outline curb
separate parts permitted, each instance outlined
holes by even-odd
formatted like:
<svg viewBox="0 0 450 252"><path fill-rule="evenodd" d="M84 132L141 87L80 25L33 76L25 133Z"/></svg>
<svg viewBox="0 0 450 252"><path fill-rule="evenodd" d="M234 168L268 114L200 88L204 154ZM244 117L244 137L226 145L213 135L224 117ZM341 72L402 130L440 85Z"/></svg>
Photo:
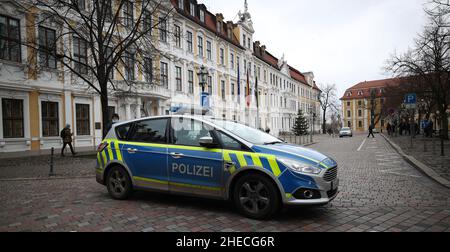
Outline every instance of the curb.
<svg viewBox="0 0 450 252"><path fill-rule="evenodd" d="M43 181L58 180L62 180L81 179L90 179L95 178L95 175L91 176L83 176L65 177L51 177L43 178L45 177L39 178L18 178L4 179L0 179L0 182L8 182L27 181Z"/></svg>
<svg viewBox="0 0 450 252"><path fill-rule="evenodd" d="M423 163L412 156L408 155L396 144L383 134L381 134L386 141L409 163L413 165L416 169L420 170L428 176L437 182L445 187L450 188L450 181L447 180L442 177L432 169Z"/></svg>
<svg viewBox="0 0 450 252"><path fill-rule="evenodd" d="M21 153L16 155L13 155L17 153L15 153L11 156L4 155L6 154L1 152L0 159L1 160L20 159L25 157L28 158L48 158L52 155L50 153L32 154L25 152ZM88 151L84 152L80 152L75 156L74 157L77 158L77 157L82 158L90 156L96 155L96 151ZM60 157L59 153L55 153L54 157ZM67 155L67 157L72 157L74 156L70 155Z"/></svg>

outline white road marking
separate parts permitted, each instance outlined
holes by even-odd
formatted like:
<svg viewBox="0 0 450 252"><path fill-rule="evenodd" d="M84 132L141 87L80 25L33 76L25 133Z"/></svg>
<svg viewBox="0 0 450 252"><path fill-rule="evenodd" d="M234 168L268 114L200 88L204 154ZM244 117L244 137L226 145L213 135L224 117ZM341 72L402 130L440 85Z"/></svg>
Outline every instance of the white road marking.
<svg viewBox="0 0 450 252"><path fill-rule="evenodd" d="M368 138L364 138L363 142L362 143L358 149L357 151L360 152L367 139Z"/></svg>

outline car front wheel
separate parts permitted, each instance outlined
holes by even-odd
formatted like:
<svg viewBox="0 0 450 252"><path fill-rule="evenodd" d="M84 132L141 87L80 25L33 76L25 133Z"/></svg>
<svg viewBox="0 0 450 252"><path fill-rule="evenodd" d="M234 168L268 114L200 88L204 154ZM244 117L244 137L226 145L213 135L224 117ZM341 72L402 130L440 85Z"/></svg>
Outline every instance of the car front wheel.
<svg viewBox="0 0 450 252"><path fill-rule="evenodd" d="M112 198L119 200L124 200L128 198L131 194L132 192L132 185L131 180L127 172L124 168L117 166L118 167L113 167L108 173L106 181L107 181L107 188L109 193Z"/></svg>
<svg viewBox="0 0 450 252"><path fill-rule="evenodd" d="M240 178L235 185L233 197L236 208L246 217L254 219L267 219L271 217L279 210L281 205L280 201L280 197L277 189L270 179L259 174L249 174Z"/></svg>

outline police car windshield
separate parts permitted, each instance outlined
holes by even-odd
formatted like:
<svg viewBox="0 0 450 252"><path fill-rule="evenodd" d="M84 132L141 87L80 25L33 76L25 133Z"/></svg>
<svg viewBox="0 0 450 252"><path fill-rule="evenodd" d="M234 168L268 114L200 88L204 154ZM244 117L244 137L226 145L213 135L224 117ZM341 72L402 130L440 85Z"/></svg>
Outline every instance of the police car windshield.
<svg viewBox="0 0 450 252"><path fill-rule="evenodd" d="M229 131L243 139L255 145L261 145L281 143L283 142L281 140L271 135L256 129L237 123L229 121L212 119L210 121L216 125Z"/></svg>

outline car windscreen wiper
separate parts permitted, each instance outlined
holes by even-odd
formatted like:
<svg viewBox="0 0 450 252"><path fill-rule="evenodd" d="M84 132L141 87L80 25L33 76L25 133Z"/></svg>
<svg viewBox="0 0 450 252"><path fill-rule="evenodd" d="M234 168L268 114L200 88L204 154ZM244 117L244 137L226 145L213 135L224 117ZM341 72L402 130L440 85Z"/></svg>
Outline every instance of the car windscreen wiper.
<svg viewBox="0 0 450 252"><path fill-rule="evenodd" d="M272 142L265 142L264 145L276 145L274 144L284 143L280 141L274 141Z"/></svg>

